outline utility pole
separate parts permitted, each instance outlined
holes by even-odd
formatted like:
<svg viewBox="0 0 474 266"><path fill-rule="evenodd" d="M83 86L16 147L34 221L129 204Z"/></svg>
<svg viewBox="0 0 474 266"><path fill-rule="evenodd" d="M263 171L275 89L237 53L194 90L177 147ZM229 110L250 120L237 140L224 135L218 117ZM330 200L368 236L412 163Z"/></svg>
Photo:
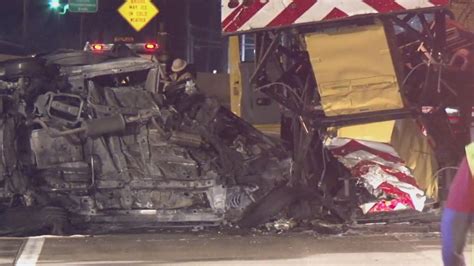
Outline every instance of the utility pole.
<svg viewBox="0 0 474 266"><path fill-rule="evenodd" d="M161 21L157 17L156 19L158 26L157 39L158 43L160 46L160 53L162 57L162 58L159 59L164 62L168 60L169 53L168 48L168 39L167 26L166 21L167 23L167 18L165 15L168 11L168 6L169 8L168 2L167 0L163 0L161 6L161 10L165 11L160 15Z"/></svg>
<svg viewBox="0 0 474 266"><path fill-rule="evenodd" d="M85 14L81 13L80 18L80 38L79 36L80 42L79 47L82 49L84 46L84 28L85 18Z"/></svg>
<svg viewBox="0 0 474 266"><path fill-rule="evenodd" d="M215 18L215 16L217 4L213 4L215 3L212 1L210 1L209 6L210 7L209 10L210 13L208 21L208 27L212 29L212 25ZM210 72L214 70L211 69L211 61L212 53L214 49L213 47L207 47L206 66L206 71ZM208 31L207 34L207 41L214 41L213 37L214 37L212 32Z"/></svg>
<svg viewBox="0 0 474 266"><path fill-rule="evenodd" d="M193 48L192 27L190 17L190 2L189 0L185 0L185 9L186 29L186 58L189 63L193 63L194 58L193 54L193 52L194 46Z"/></svg>
<svg viewBox="0 0 474 266"><path fill-rule="evenodd" d="M29 0L23 0L23 12L22 31L22 38L23 44L26 48L27 45L28 29L28 14L29 4Z"/></svg>

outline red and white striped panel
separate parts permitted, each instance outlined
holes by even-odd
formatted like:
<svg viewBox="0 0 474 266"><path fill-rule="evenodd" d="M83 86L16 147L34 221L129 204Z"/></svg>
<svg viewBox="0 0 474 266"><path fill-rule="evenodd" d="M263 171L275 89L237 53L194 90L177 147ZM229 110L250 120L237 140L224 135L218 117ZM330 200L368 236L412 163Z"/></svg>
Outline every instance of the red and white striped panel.
<svg viewBox="0 0 474 266"><path fill-rule="evenodd" d="M380 212L384 212L408 209L423 210L426 199L423 191L418 187L412 171L400 157L393 147L388 144L383 143L341 138L335 138L325 145L331 152L350 172L353 177L357 178L357 182L365 187L369 193L373 195L374 199L364 203L359 206L364 213Z"/></svg>
<svg viewBox="0 0 474 266"><path fill-rule="evenodd" d="M335 19L339 19L357 15L396 12L415 9L442 6L449 4L449 0L253 0L253 4L246 6L243 5L243 0L239 0L240 5L232 9L228 7L229 0L221 0L222 6L222 13L221 22L223 33L230 33L250 30L268 27L273 27Z"/></svg>

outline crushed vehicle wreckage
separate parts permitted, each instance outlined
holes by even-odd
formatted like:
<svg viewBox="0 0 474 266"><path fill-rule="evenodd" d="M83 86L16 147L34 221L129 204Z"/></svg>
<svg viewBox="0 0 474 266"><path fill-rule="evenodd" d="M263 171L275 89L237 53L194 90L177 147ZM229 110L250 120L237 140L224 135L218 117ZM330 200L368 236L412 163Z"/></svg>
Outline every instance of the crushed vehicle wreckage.
<svg viewBox="0 0 474 266"><path fill-rule="evenodd" d="M329 178L323 184L338 194L326 194L317 189L310 188L304 179L294 179L306 169L293 167L300 158L292 156L280 142L265 135L223 107L214 99L198 93L193 84L186 81L171 85L163 89L156 76L159 71L155 62L137 57L122 57L92 54L88 52L64 51L31 58L6 61L1 65L0 82L2 105L1 141L2 145L0 190L1 208L0 235L12 235L46 232L58 234L87 229L90 225L114 225L126 228L145 226L212 226L233 223L245 228L261 225L275 217L291 216L301 219L322 215L339 222L348 221L358 206L337 197L347 189L347 180ZM349 173L343 164L331 159L328 163L328 173Z"/></svg>
<svg viewBox="0 0 474 266"><path fill-rule="evenodd" d="M164 87L157 77L160 69L156 63L139 57L103 55L74 51L62 51L37 57L7 61L1 64L0 83L2 106L1 142L2 146L0 190L1 208L0 235L20 235L42 232L60 234L87 230L91 227L130 228L137 227L212 226L232 223L247 228L261 225L275 217L291 216L301 218L323 214L339 222L348 221L356 206L343 201L339 202L293 179L300 171L294 168L291 154L279 141L267 136L223 107L214 99L200 94L193 83L184 81ZM336 164L338 171L346 172L342 164ZM337 179L338 187L345 189Z"/></svg>
<svg viewBox="0 0 474 266"><path fill-rule="evenodd" d="M212 225L241 220L246 208L286 181L290 170L288 155L280 145L237 117L214 100L196 92L189 93L185 83L171 85L163 92L156 92L156 64L140 57L115 58L107 56L75 51L54 53L39 57L9 61L2 65L0 88L2 92L2 121L1 132L2 154L0 188L1 209L0 234L13 234L47 227L60 234L66 225L79 226L92 223L191 225ZM252 219L252 213L245 213L246 218Z"/></svg>
<svg viewBox="0 0 474 266"><path fill-rule="evenodd" d="M465 69L473 65L461 52L474 41L473 36L457 27L431 27L427 21L433 10L410 14L402 19L395 14L381 22L371 18L358 18L357 23L360 27L353 31L353 22L341 22L339 39L353 38L353 51L366 50L368 35L381 52L366 51L350 59L337 52L346 49L327 41L337 35L309 24L297 29L278 29L256 33L257 45L266 49L259 52L255 72L250 79L258 89L286 109L282 124L282 140L276 140L262 133L211 98L201 94L192 82L185 81L164 87L160 80L160 66L156 63L139 57L74 51L63 51L5 62L0 65L1 118L0 235L23 234L45 229L58 234L68 232L69 227L82 229L95 224L119 224L126 228L138 226L211 226L231 223L247 228L261 225L273 218L290 217L295 220L322 219L338 222L370 221L385 219L382 215L370 220L370 214L404 210L423 210L427 196L437 197L433 179L439 166L450 166L459 156L458 141L464 137L465 130L457 138L453 135L445 109L449 106L459 107L462 86L455 84L458 77L470 79ZM335 82L330 75L317 75L335 69L322 65L332 59L342 71L349 65L344 62L361 60L360 69L367 68L379 76L347 77L354 84ZM369 91L373 94L354 94L355 107L346 105L336 90L345 87ZM435 12L432 24L445 26L446 12ZM421 30L414 29L412 22L416 18L422 25ZM370 136L381 128L387 129L383 136ZM403 29L392 35L394 25ZM281 221L278 227L292 227ZM354 92L347 90L345 96L352 97ZM396 55L386 52L397 50ZM417 127L423 125L425 133Z"/></svg>

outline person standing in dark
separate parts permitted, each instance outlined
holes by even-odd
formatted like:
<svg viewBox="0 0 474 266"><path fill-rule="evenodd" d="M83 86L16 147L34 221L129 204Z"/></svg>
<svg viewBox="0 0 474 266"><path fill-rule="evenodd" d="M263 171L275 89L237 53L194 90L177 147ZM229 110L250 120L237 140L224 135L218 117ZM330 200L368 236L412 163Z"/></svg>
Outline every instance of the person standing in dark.
<svg viewBox="0 0 474 266"><path fill-rule="evenodd" d="M182 59L178 58L173 61L171 68L172 73L169 78L173 81L178 82L191 79L194 79L194 76L190 69L190 67L186 61Z"/></svg>
<svg viewBox="0 0 474 266"><path fill-rule="evenodd" d="M445 266L462 266L466 265L463 253L464 248L466 244L468 233L473 221L474 211L474 181L472 173L471 173L468 161L465 157L461 163L452 184L451 185L447 202L443 212L442 225L441 223L442 243L442 253L443 261Z"/></svg>

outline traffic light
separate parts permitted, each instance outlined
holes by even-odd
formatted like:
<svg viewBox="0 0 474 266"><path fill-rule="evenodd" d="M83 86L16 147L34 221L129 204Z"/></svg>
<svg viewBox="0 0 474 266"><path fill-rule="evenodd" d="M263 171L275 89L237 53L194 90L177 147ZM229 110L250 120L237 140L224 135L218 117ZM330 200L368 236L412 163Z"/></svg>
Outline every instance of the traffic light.
<svg viewBox="0 0 474 266"><path fill-rule="evenodd" d="M52 9L56 10L60 8L61 7L61 3L60 0L50 0L49 3L49 8Z"/></svg>
<svg viewBox="0 0 474 266"><path fill-rule="evenodd" d="M66 13L69 8L69 4L64 0L49 0L49 2L48 4L50 9L57 12L62 15Z"/></svg>

